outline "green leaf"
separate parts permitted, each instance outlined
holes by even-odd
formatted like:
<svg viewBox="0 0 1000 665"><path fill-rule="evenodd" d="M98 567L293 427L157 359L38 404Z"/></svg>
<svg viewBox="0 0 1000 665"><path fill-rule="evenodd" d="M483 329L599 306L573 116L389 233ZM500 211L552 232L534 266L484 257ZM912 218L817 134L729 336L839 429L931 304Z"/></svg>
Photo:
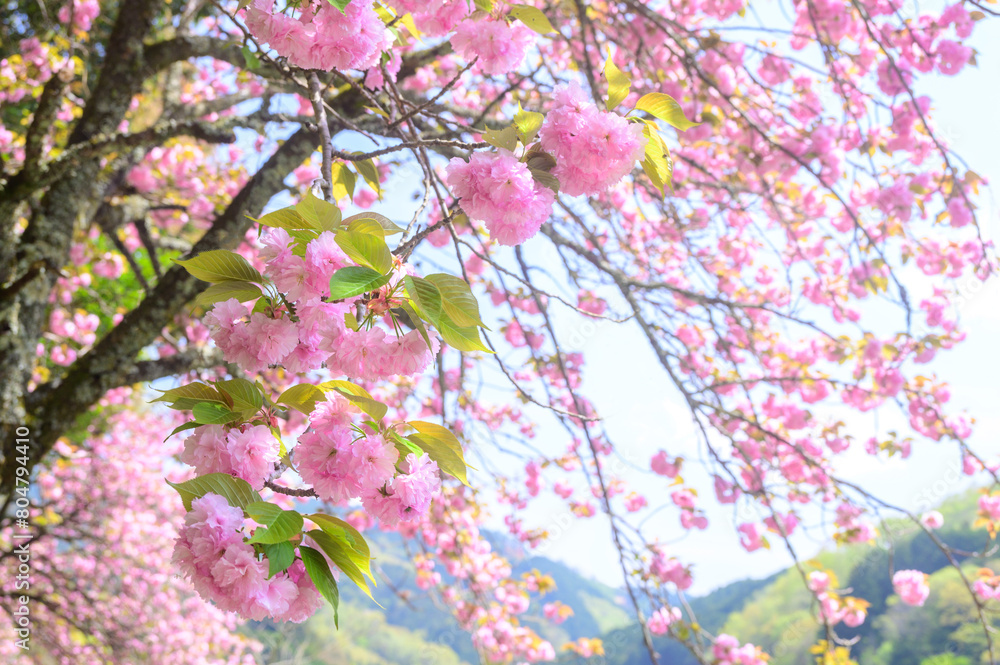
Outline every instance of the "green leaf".
<svg viewBox="0 0 1000 665"><path fill-rule="evenodd" d="M293 230L288 230L289 235L293 238L294 241L291 247L292 254L301 258L305 258L308 246L310 242L318 238L319 234L318 230L297 229Z"/></svg>
<svg viewBox="0 0 1000 665"><path fill-rule="evenodd" d="M413 453L419 457L424 451L414 442L401 436L391 429L387 435L391 438L399 454L400 459L405 458L408 454Z"/></svg>
<svg viewBox="0 0 1000 665"><path fill-rule="evenodd" d="M478 326L485 327L480 318L479 305L468 284L459 277L443 273L426 275L425 280L436 286L440 293L443 312L458 326Z"/></svg>
<svg viewBox="0 0 1000 665"><path fill-rule="evenodd" d="M254 284L246 281L226 280L211 285L196 297L196 305L207 306L234 298L242 303L262 297L261 289Z"/></svg>
<svg viewBox="0 0 1000 665"><path fill-rule="evenodd" d="M382 193L378 170L372 159L367 159L359 161L353 163L357 171L371 188L381 199Z"/></svg>
<svg viewBox="0 0 1000 665"><path fill-rule="evenodd" d="M282 392L275 402L280 403L295 409L303 414L308 415L313 411L317 402L324 399L323 392L315 386L310 384L297 384Z"/></svg>
<svg viewBox="0 0 1000 665"><path fill-rule="evenodd" d="M400 306L410 320L410 322L424 340L430 350L433 348L432 343L426 328L420 316L416 311L410 301L404 301Z"/></svg>
<svg viewBox="0 0 1000 665"><path fill-rule="evenodd" d="M256 53L251 50L248 45L244 45L241 49L247 69L252 70L260 69L261 64L260 60ZM241 0L241 5L244 0Z"/></svg>
<svg viewBox="0 0 1000 665"><path fill-rule="evenodd" d="M345 13L346 8L352 0L327 0L330 4L338 9L343 13Z"/></svg>
<svg viewBox="0 0 1000 665"><path fill-rule="evenodd" d="M424 319L435 325L442 313L442 293L436 285L424 278L406 275L404 279L407 294L413 303L417 313Z"/></svg>
<svg viewBox="0 0 1000 665"><path fill-rule="evenodd" d="M335 626L339 627L339 590L328 564L322 554L311 547L300 545L299 552L306 569L307 573L320 593L334 608Z"/></svg>
<svg viewBox="0 0 1000 665"><path fill-rule="evenodd" d="M461 444L455 435L448 429L440 425L423 421L409 421L407 424L417 430L418 433L407 437L428 454L431 459L435 461L441 470L456 478L468 487L467 468Z"/></svg>
<svg viewBox="0 0 1000 665"><path fill-rule="evenodd" d="M516 127L512 125L499 130L495 130L488 128L483 132L483 140L493 146L499 148L505 149L512 152L516 149L518 136Z"/></svg>
<svg viewBox="0 0 1000 665"><path fill-rule="evenodd" d="M173 436L178 433L199 427L202 424L194 421L189 421L175 428L171 432L164 440L165 441Z"/></svg>
<svg viewBox="0 0 1000 665"><path fill-rule="evenodd" d="M332 171L333 185L332 190L333 198L336 200L346 197L353 199L353 195L356 183L356 176L348 167L340 163L333 165Z"/></svg>
<svg viewBox="0 0 1000 665"><path fill-rule="evenodd" d="M611 53L609 53L604 68L604 74L609 86L607 104L607 109L610 111L617 107L630 93L631 80L628 76L618 69L613 60Z"/></svg>
<svg viewBox="0 0 1000 665"><path fill-rule="evenodd" d="M344 574L352 581L370 598L374 600L364 574L349 553L353 553L353 549L343 530L336 535L325 530L311 530L306 533L323 551Z"/></svg>
<svg viewBox="0 0 1000 665"><path fill-rule="evenodd" d="M317 385L318 389L325 391L332 390L340 394L376 420L380 420L387 414L388 406L376 400L362 387L345 380L331 380Z"/></svg>
<svg viewBox="0 0 1000 665"><path fill-rule="evenodd" d="M330 278L330 300L338 300L353 297L378 289L389 282L391 275L383 275L370 268L361 266L350 266L337 270Z"/></svg>
<svg viewBox="0 0 1000 665"><path fill-rule="evenodd" d="M286 541L279 543L263 545L264 556L268 559L269 568L268 577L272 577L277 574L286 570L294 563L295 557L295 548L290 542Z"/></svg>
<svg viewBox="0 0 1000 665"><path fill-rule="evenodd" d="M231 506L243 509L249 504L261 501L260 495L245 481L224 473L213 473L197 477L188 481L180 483L166 482L180 494L186 510L191 511L191 501L210 493L217 494L224 497Z"/></svg>
<svg viewBox="0 0 1000 665"><path fill-rule="evenodd" d="M287 229L289 235L304 247L310 242L319 237L319 231L311 229Z"/></svg>
<svg viewBox="0 0 1000 665"><path fill-rule="evenodd" d="M227 250L210 250L186 260L174 260L177 264L182 265L192 276L203 281L215 283L229 280L255 282L260 284L264 283L264 278L243 256Z"/></svg>
<svg viewBox="0 0 1000 665"><path fill-rule="evenodd" d="M368 219L373 220L379 224L383 230L383 235L392 235L404 232L404 229L396 224L390 219L384 215L369 211L356 214L344 219L342 224L349 225L358 219Z"/></svg>
<svg viewBox="0 0 1000 665"><path fill-rule="evenodd" d="M249 541L250 543L275 544L286 541L301 532L304 525L302 515L295 511L285 510L274 504L265 502L255 502L245 507L246 513L253 519L267 528L255 530L253 537Z"/></svg>
<svg viewBox="0 0 1000 665"><path fill-rule="evenodd" d="M190 401L192 405L199 402L217 402L228 406L229 402L226 398L214 388L206 384L199 382L196 382L165 391L151 402L166 402L174 404L182 400Z"/></svg>
<svg viewBox="0 0 1000 665"><path fill-rule="evenodd" d="M458 327L446 317L442 316L436 325L437 330L445 342L459 351L483 351L489 353L494 353L483 344L479 335L479 328L475 326L467 327Z"/></svg>
<svg viewBox="0 0 1000 665"><path fill-rule="evenodd" d="M657 118L666 122L681 131L685 131L689 128L701 124L692 122L686 118L678 102L668 95L661 93L648 93L637 101L635 109L647 112Z"/></svg>
<svg viewBox="0 0 1000 665"><path fill-rule="evenodd" d="M536 182L550 189L554 192L558 194L560 187L560 182L556 176L546 171L528 168Z"/></svg>
<svg viewBox="0 0 1000 665"><path fill-rule="evenodd" d="M260 410L263 405L263 396L254 383L242 378L216 382L216 388L221 392L229 396L233 400L232 409L248 416Z"/></svg>
<svg viewBox="0 0 1000 665"><path fill-rule="evenodd" d="M387 273L392 267L392 255L383 238L372 234L355 231L339 231L336 236L336 242L347 255L357 264L371 268L381 274Z"/></svg>
<svg viewBox="0 0 1000 665"><path fill-rule="evenodd" d="M287 207L269 213L254 221L264 226L276 228L283 228L290 231L296 230L310 229L314 227L293 207Z"/></svg>
<svg viewBox="0 0 1000 665"><path fill-rule="evenodd" d="M476 9L489 13L493 11L493 0L475 0L474 2Z"/></svg>
<svg viewBox="0 0 1000 665"><path fill-rule="evenodd" d="M333 204L318 198L309 190L306 195L295 207L296 212L314 228L324 231L334 231L341 225L342 214L339 208Z"/></svg>
<svg viewBox="0 0 1000 665"><path fill-rule="evenodd" d="M555 30L546 15L538 9L534 7L523 5L512 5L510 9L510 15L516 18L538 34L546 35L555 32Z"/></svg>
<svg viewBox="0 0 1000 665"><path fill-rule="evenodd" d="M347 227L347 231L355 233L360 233L369 234L384 239L385 235L385 230L381 224L376 220L369 217L361 217L354 219Z"/></svg>
<svg viewBox="0 0 1000 665"><path fill-rule="evenodd" d="M320 513L316 513L306 516L325 531L330 527L339 527L345 531L352 547L356 554L355 560L367 575L374 581L370 568L371 553L370 548L363 536L357 529L344 520L333 516ZM366 562L362 566L361 561Z"/></svg>
<svg viewBox="0 0 1000 665"><path fill-rule="evenodd" d="M528 111L523 110L519 101L518 106L518 110L514 117L514 125L523 144L527 145L533 141L542 125L545 116L541 113Z"/></svg>
<svg viewBox="0 0 1000 665"><path fill-rule="evenodd" d="M551 171L556 165L556 160L551 154L544 151L536 143L526 154L525 165L531 170L537 170L547 172Z"/></svg>
<svg viewBox="0 0 1000 665"><path fill-rule="evenodd" d="M672 176L672 163L667 146L654 128L647 125L644 129L644 134L648 140L645 149L645 156L642 164L644 172L661 194L665 194L666 188L671 186Z"/></svg>
<svg viewBox="0 0 1000 665"><path fill-rule="evenodd" d="M375 114L387 119L390 119L389 115L383 110L379 108L370 106L363 106L363 108ZM398 20L405 24L406 20L404 15L404 17ZM399 45L403 45L402 43ZM411 21L412 23L412 16Z"/></svg>
<svg viewBox="0 0 1000 665"><path fill-rule="evenodd" d="M274 303L270 297L266 296L258 299L251 311L251 314L258 313L267 313L269 309L274 307Z"/></svg>
<svg viewBox="0 0 1000 665"><path fill-rule="evenodd" d="M242 420L241 414L233 411L221 404L212 402L200 402L192 406L192 414L196 422L203 424L224 424L237 421Z"/></svg>

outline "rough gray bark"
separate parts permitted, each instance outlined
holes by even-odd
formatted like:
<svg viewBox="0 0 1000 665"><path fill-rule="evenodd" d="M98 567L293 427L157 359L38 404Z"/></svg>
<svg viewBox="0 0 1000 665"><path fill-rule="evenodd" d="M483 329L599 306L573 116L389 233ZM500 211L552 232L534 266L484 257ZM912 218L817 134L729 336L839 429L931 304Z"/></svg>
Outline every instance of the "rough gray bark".
<svg viewBox="0 0 1000 665"><path fill-rule="evenodd" d="M85 160L53 184L32 210L28 224L18 243L10 273L17 288L5 288L0 306L0 402L0 433L5 449L13 443L13 429L29 420L24 404L25 392L33 368L35 348L48 310L48 298L57 278L59 268L66 263L74 229L92 214L102 197L99 157ZM124 118L132 98L142 84L144 41L161 6L160 0L127 0L121 4L100 75L89 100L67 143L72 146L87 141L93 136L114 131ZM28 164L0 190L0 237L11 238L20 199L10 193L31 184L37 170L34 164ZM14 461L5 451L3 475ZM45 122L49 113L36 114L35 122ZM40 157L40 151L34 151L32 157Z"/></svg>

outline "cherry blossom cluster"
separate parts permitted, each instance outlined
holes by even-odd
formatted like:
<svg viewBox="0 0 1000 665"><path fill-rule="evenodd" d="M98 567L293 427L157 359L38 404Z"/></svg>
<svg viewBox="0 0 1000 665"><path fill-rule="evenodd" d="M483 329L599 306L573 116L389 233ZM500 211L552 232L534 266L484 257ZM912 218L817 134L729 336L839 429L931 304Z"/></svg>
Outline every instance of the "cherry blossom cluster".
<svg viewBox="0 0 1000 665"><path fill-rule="evenodd" d="M503 75L517 70L522 63L528 50L535 42L535 34L523 23L515 21L511 22L503 18L486 18L479 20L466 20L459 23L451 39L451 43L457 53L469 62L475 61L475 70L488 75Z"/></svg>
<svg viewBox="0 0 1000 665"><path fill-rule="evenodd" d="M434 329L425 328L423 320L441 330L447 341L468 347L478 328L459 328L453 319L478 321L478 307L464 280L443 273L419 278L391 256L383 235L401 230L381 215L358 215L344 221L335 205L309 195L297 205L265 215L260 224L271 227L247 256L219 249L178 262L194 276L213 283L204 296L215 304L204 318L207 333L230 363L286 389L272 399L262 383L240 378L184 385L164 392L157 400L195 417L174 432L192 429L179 459L195 468L198 477L176 486L182 496L195 497L174 556L203 596L244 617L299 621L314 612L320 595L337 607L339 597L323 570L338 568L369 594L370 550L350 523L319 513L307 517L321 529L302 533L303 515L251 495L266 489L279 497L304 493L336 506L359 499L366 519L390 529L425 520L445 472L467 482L460 442L447 428L420 420L387 425L388 408L354 380L375 387L384 380L420 375L440 348ZM244 512L262 525L246 540L240 531ZM289 489L282 477L291 468L308 487ZM288 376L308 376L311 381L288 386ZM297 603L296 589L312 588L314 593ZM352 378L312 382L320 374ZM287 451L283 436L296 436L297 444ZM402 335L399 313L414 330ZM401 404L392 413L400 421L408 416ZM407 437L403 428L417 430Z"/></svg>
<svg viewBox="0 0 1000 665"><path fill-rule="evenodd" d="M60 22L65 23L69 23L71 19L75 28L80 31L85 32L90 30L93 20L100 14L100 5L98 0L71 0L71 2L63 5L60 9L57 15Z"/></svg>
<svg viewBox="0 0 1000 665"><path fill-rule="evenodd" d="M930 593L927 574L916 570L900 570L893 575L892 582L895 593L899 595L901 601L907 605L916 606L923 606Z"/></svg>
<svg viewBox="0 0 1000 665"><path fill-rule="evenodd" d="M629 173L645 152L647 141L640 124L632 122L613 112L599 110L594 103L587 100L579 85L562 85L553 92L551 105L538 131L540 154L527 149L520 161L510 151L502 148L492 153L474 153L468 161L453 157L446 169L448 183L463 209L471 218L484 222L491 237L502 245L518 245L533 237L551 213L556 193L528 167L539 154L555 162L544 169L558 181L558 191L568 195L595 195L604 193Z"/></svg>
<svg viewBox="0 0 1000 665"><path fill-rule="evenodd" d="M984 568L980 569L978 579L974 582L973 587L975 593L982 601L995 600L1000 600L1000 576L995 575L991 569Z"/></svg>
<svg viewBox="0 0 1000 665"><path fill-rule="evenodd" d="M255 0L246 11L245 19L247 27L259 42L268 44L291 64L304 69L331 70L368 69L377 65L382 52L391 48L393 37L368 1L356 0L351 2L342 10L325 1L303 3L294 16L274 11L275 0Z"/></svg>
<svg viewBox="0 0 1000 665"><path fill-rule="evenodd" d="M495 662L547 662L555 659L555 650L549 642L540 638L531 628L520 623L518 617L527 613L531 607L530 594L546 592L554 587L552 580L540 574L527 574L521 579L512 578L510 563L496 552L480 529L481 514L470 493L463 487L445 486L440 499L433 503L430 511L418 522L401 526L403 535L420 535L434 559L427 557L417 560L417 583L423 588L436 588L461 625L471 633L474 645ZM570 608L557 603L544 605L543 613L558 622L571 614ZM451 584L443 584L441 574L434 571L439 566L456 581Z"/></svg>
<svg viewBox="0 0 1000 665"><path fill-rule="evenodd" d="M311 415L309 430L301 436L295 450L295 458L300 476L312 486L320 498L333 503L341 503L353 498L360 498L365 510L385 527L392 527L401 522L411 522L421 519L428 511L432 498L440 489L439 466L424 453L419 455L410 452L403 459L394 445L383 436L373 432L358 436L360 429L351 419L356 412L343 397L334 394L330 400L317 406Z"/></svg>
<svg viewBox="0 0 1000 665"><path fill-rule="evenodd" d="M416 330L398 336L376 325L356 330L346 327L345 316L354 308L356 299L339 302L327 302L333 272L351 263L336 243L332 232L326 231L307 244L304 257L293 252L295 242L285 229L270 229L264 236L260 256L266 261L264 273L284 295L287 306L264 312L254 312L234 298L218 303L205 318L213 339L228 359L249 373L257 373L269 366L280 365L295 373L326 367L333 374L373 381L382 380L395 376L412 376L424 372L439 348L437 338L432 338L430 347ZM398 269L392 284L382 289L378 297L367 302L368 309L391 322L388 312L396 303L392 296L406 270Z"/></svg>
<svg viewBox="0 0 1000 665"><path fill-rule="evenodd" d="M279 458L279 443L267 427L262 425L250 426L243 425L229 430L220 425L205 425L197 429L196 433L187 438L184 443L184 450L180 457L181 461L195 468L198 475L214 473L224 473L243 479L257 491L263 489L265 481L273 474L275 465Z"/></svg>
<svg viewBox="0 0 1000 665"><path fill-rule="evenodd" d="M853 597L844 597L834 591L835 577L832 572L814 571L808 574L808 587L820 604L820 616L827 625L834 626L841 622L850 627L857 627L865 622L868 603L861 599Z"/></svg>
<svg viewBox="0 0 1000 665"><path fill-rule="evenodd" d="M671 625L681 620L682 615L680 609L676 607L666 608L668 607L661 607L652 613L647 621L647 625L651 633L655 635L663 635L667 633Z"/></svg>
<svg viewBox="0 0 1000 665"><path fill-rule="evenodd" d="M721 634L716 637L712 650L715 665L766 665L768 658L759 647L749 644L741 645L739 639L727 634Z"/></svg>
<svg viewBox="0 0 1000 665"><path fill-rule="evenodd" d="M390 0L386 3L402 14L411 13L417 29L431 37L441 36L454 30L457 24L470 13L470 4L462 0Z"/></svg>
<svg viewBox="0 0 1000 665"><path fill-rule="evenodd" d="M108 662L182 662L197 665L252 665L261 646L237 632L239 618L198 597L190 583L179 576L169 560L178 526L183 528L184 510L162 478L180 479L172 459L180 447L175 438L164 442L162 433L178 423L168 414L155 414L142 407L140 396L127 386L107 393L98 404L103 413L91 423L82 441L60 440L55 463L43 466L33 482L36 494L32 500L37 515L57 516L31 541L32 565L31 591L40 601L31 608L35 621L32 637L52 653L53 661L65 665L101 665ZM0 626L0 659L15 663L24 653L17 648L11 621ZM0 528L0 546L11 552L19 541L12 528ZM79 640L79 629L85 628L90 639ZM65 585L67 575L75 582L70 588ZM13 579L17 572L4 570Z"/></svg>
<svg viewBox="0 0 1000 665"><path fill-rule="evenodd" d="M269 577L268 561L260 559L244 537L244 515L241 509L231 506L224 497L210 493L193 501L180 530L173 554L173 560L203 598L209 599L222 609L259 621L267 617L281 621L302 622L316 612L322 604L322 599L306 572L301 560L295 562L287 570Z"/></svg>
<svg viewBox="0 0 1000 665"><path fill-rule="evenodd" d="M459 158L452 159L447 168L447 182L464 210L471 218L485 222L491 238L506 246L519 245L534 236L549 217L555 197L554 192L534 179L528 167L507 150L501 150L495 153L475 152L467 162Z"/></svg>
<svg viewBox="0 0 1000 665"><path fill-rule="evenodd" d="M553 94L553 100L539 133L541 147L555 158L556 164L551 173L559 179L561 191L571 196L582 195L590 196L604 193L631 171L644 152L646 141L641 124L630 122L613 112L599 110L578 85L568 84L557 88Z"/></svg>

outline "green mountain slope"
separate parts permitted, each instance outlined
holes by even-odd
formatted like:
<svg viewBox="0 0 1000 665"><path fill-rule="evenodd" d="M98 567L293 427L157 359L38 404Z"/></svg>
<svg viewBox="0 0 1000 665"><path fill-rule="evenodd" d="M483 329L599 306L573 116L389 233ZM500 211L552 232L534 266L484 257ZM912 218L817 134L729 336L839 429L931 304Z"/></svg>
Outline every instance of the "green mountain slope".
<svg viewBox="0 0 1000 665"><path fill-rule="evenodd" d="M890 521L886 525L893 546L851 546L821 553L813 560L820 566L834 571L843 587L871 603L867 621L858 629L838 625L838 634L849 639L859 638L851 654L862 665L978 665L987 643L973 600L943 553L926 534L908 522ZM811 595L805 590L799 572L791 568L766 580L738 582L690 602L703 626L713 633L723 632L764 647L772 656L771 665L805 665L815 661L809 649L821 635ZM975 515L978 493L972 492L946 501L939 509L945 517L945 526L937 533L954 548L967 552L982 551L989 542L985 530L971 528L970 516ZM632 627L604 634L607 665L650 665L637 628ZM910 607L898 602L892 589L891 570L916 569L930 573L931 595L923 608ZM663 662L673 665L696 665L696 661L678 644L667 639L653 642ZM1000 560L963 559L963 569L971 580L980 566L999 568ZM994 626L1000 626L1000 617L995 610L987 615ZM574 663L579 660L565 655L561 662Z"/></svg>
<svg viewBox="0 0 1000 665"><path fill-rule="evenodd" d="M428 640L424 631L389 624L381 611L366 609L353 603L342 603L340 610L340 630L335 629L332 609L326 608L303 624L256 623L249 631L266 647L258 662L277 665L463 665L464 661L447 644Z"/></svg>
<svg viewBox="0 0 1000 665"><path fill-rule="evenodd" d="M341 585L340 632L334 628L332 611L319 614L300 626L275 625L269 622L252 623L246 629L266 646L257 661L269 665L412 665L478 665L479 659L468 633L460 629L449 612L417 587L406 544L397 534L374 531L365 534L375 558L373 562L380 583L373 593L381 609L348 582ZM629 624L632 616L621 607L621 594L612 588L582 576L564 564L541 557L525 557L517 544L501 536L493 536L494 546L500 548L512 564L515 577L535 569L552 577L557 589L534 599L531 608L520 619L557 647L580 637L594 637ZM558 626L545 619L542 613L542 604L558 600L575 609L575 614Z"/></svg>
<svg viewBox="0 0 1000 665"><path fill-rule="evenodd" d="M838 635L858 640L851 653L861 665L979 665L987 644L975 607L958 574L930 538L911 524L892 520L885 525L892 546L854 545L820 553L810 564L835 571L841 586L871 603L868 619L857 630L838 625ZM474 665L480 662L468 634L459 629L447 610L417 590L405 543L395 534L370 533L377 570L392 583L381 583L374 594L385 609L380 609L349 584L342 585L341 631L334 630L331 612L318 615L302 626L279 626L263 623L247 628L266 645L259 662L269 665ZM724 632L766 648L772 655L771 665L808 665L814 661L809 649L821 635L813 601L796 569L789 569L765 579L739 581L689 601L702 626L712 633ZM498 536L493 542L512 562L516 575L536 569L554 578L557 589L534 601L528 613L520 618L557 647L577 638L599 636L604 640L605 665L649 665L649 657L621 592L584 577L567 565L541 557L524 557L515 543ZM970 528L978 493L972 492L949 500L940 507L946 524L938 533L944 541L964 552L982 551L988 543L987 532ZM931 595L923 608L900 604L892 591L891 571L911 568L931 573ZM698 665L682 645L660 637L653 642L662 664ZM575 609L575 615L558 626L542 618L542 604L558 600ZM966 559L961 562L970 580L981 565L1000 569L1000 560ZM558 662L567 664L584 662L571 653L562 652ZM1000 614L988 607L988 620L1000 628Z"/></svg>

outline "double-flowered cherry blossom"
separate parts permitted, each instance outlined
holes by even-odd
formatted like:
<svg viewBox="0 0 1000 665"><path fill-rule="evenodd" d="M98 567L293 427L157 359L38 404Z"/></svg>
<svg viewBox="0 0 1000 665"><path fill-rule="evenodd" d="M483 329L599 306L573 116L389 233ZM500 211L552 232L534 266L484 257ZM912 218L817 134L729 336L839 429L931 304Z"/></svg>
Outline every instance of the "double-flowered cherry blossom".
<svg viewBox="0 0 1000 665"><path fill-rule="evenodd" d="M452 159L447 168L447 181L454 195L459 198L461 207L471 218L485 223L491 237L503 245L519 245L535 235L549 216L555 197L554 192L535 180L529 168L510 152L502 149L492 153L475 152L468 162L458 158Z"/></svg>
<svg viewBox="0 0 1000 665"><path fill-rule="evenodd" d="M485 74L498 75L514 72L521 64L528 49L535 42L535 35L529 28L519 21L509 22L504 19L494 19L488 18L481 20L465 20L458 25L451 39L451 43L457 53L469 62L476 61L475 68Z"/></svg>
<svg viewBox="0 0 1000 665"><path fill-rule="evenodd" d="M322 0L304 3L293 16L274 11L275 0L255 0L246 11L245 19L248 29L258 41L269 45L291 64L305 69L328 70L368 69L378 64L381 53L391 47L392 36L374 10L371 2L356 0L348 4L343 11Z"/></svg>
<svg viewBox="0 0 1000 665"><path fill-rule="evenodd" d="M244 520L243 511L230 505L224 497L210 493L193 500L175 546L174 561L203 597L210 599L221 608L257 620L269 618L300 623L316 612L322 603L320 595L299 560L285 571L268 578L268 562L255 554L253 546L244 541Z"/></svg>
<svg viewBox="0 0 1000 665"><path fill-rule="evenodd" d="M273 471L279 456L279 444L266 426L244 426L228 430L221 425L204 425L185 440L185 447L180 460L194 467L199 475L214 473L227 473L245 480L256 490L262 489L266 480Z"/></svg>
<svg viewBox="0 0 1000 665"><path fill-rule="evenodd" d="M615 113L599 110L578 85L574 83L558 87L553 93L553 101L539 133L541 147L555 158L557 164L551 172L560 181L560 191L569 195L596 195L604 192L630 172L644 152L646 143L641 125L632 123Z"/></svg>
<svg viewBox="0 0 1000 665"><path fill-rule="evenodd" d="M892 579L893 587L903 603L914 606L922 606L928 598L930 591L928 584L928 577L925 573L915 570L902 570L896 572Z"/></svg>

